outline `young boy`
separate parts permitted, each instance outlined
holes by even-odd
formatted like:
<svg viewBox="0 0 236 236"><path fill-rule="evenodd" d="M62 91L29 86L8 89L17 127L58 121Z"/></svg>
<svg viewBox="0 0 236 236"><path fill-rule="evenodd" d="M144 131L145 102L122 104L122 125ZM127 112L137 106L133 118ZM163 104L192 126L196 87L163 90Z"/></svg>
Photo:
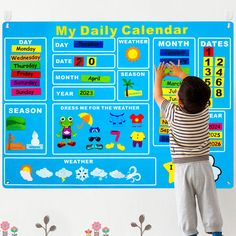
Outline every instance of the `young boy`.
<svg viewBox="0 0 236 236"><path fill-rule="evenodd" d="M204 226L206 232L215 236L222 236L222 227L223 223L218 202L212 168L209 161L209 112L208 108L211 91L204 81L197 77L189 76L183 72L178 61L178 66L171 62L168 64L169 74L164 74L167 66L161 63L156 71L156 76L154 92L154 97L162 113L163 117L167 119L169 127L170 144L170 148L172 159L175 164L175 186L177 206L177 211L179 224L185 236L198 236L197 225L196 200L197 200L201 216ZM162 91L162 80L166 75L176 77L182 79L180 87L176 94L178 105L176 105L163 98Z"/></svg>

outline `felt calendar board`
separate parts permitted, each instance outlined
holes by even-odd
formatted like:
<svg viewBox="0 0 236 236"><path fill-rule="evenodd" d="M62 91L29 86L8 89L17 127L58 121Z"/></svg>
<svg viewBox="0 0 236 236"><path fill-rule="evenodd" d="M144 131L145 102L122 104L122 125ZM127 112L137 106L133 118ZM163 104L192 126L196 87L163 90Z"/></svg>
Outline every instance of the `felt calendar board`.
<svg viewBox="0 0 236 236"><path fill-rule="evenodd" d="M3 126L3 186L7 188L122 188L172 188L174 181L174 166L171 161L167 121L160 115L160 111L153 98L154 72L154 65L158 66L160 62L181 62L181 66L186 73L201 77L211 88L209 132L211 150L209 159L212 165L216 183L218 188L231 188L233 184L233 63L233 24L226 22L4 22L3 27L3 110L2 116ZM176 103L176 92L181 82L178 78L166 77L163 81L163 93L166 99Z"/></svg>

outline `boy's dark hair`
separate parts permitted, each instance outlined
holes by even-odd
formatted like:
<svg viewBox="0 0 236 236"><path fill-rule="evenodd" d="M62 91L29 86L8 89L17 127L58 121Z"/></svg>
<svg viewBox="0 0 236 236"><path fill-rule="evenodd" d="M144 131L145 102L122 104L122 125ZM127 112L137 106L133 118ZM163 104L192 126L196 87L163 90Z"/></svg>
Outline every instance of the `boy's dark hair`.
<svg viewBox="0 0 236 236"><path fill-rule="evenodd" d="M200 112L204 110L209 103L209 101L211 94L211 90L209 86L201 79L197 77L193 76L187 76L183 81L181 85L178 93L179 97L183 104L183 108L189 113L193 113L192 114Z"/></svg>

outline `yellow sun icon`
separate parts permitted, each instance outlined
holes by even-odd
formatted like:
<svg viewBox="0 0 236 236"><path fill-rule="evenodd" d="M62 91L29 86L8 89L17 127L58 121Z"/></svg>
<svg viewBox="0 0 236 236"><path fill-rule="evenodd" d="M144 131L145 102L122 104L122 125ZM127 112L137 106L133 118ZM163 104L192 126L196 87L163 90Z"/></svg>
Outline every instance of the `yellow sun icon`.
<svg viewBox="0 0 236 236"><path fill-rule="evenodd" d="M136 62L140 57L140 50L138 48L134 47L131 47L127 49L126 54L127 59L132 62Z"/></svg>
<svg viewBox="0 0 236 236"><path fill-rule="evenodd" d="M32 170L31 166L27 165L25 165L21 167L21 171L27 172L31 174L32 174Z"/></svg>

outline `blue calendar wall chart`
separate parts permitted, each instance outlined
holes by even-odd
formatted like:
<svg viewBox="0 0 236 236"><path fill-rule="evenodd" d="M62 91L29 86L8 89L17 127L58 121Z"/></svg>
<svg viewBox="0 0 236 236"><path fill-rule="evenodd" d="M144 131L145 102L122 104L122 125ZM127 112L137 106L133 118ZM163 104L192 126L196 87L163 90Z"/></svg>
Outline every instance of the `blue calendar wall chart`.
<svg viewBox="0 0 236 236"><path fill-rule="evenodd" d="M169 148L169 131L167 121L161 116L160 111L153 98L154 72L154 65L158 66L160 62L181 62L181 66L186 73L201 77L211 88L209 135L211 149L209 158L212 165L217 188L232 188L234 184L233 127L233 68L233 24L229 22L4 22L3 27L3 91L2 115L3 125L3 153L2 157L3 169L3 186L9 188L172 188L174 184L174 165L171 160ZM177 102L175 94L181 82L178 78L166 77L163 81L163 96L173 103Z"/></svg>

